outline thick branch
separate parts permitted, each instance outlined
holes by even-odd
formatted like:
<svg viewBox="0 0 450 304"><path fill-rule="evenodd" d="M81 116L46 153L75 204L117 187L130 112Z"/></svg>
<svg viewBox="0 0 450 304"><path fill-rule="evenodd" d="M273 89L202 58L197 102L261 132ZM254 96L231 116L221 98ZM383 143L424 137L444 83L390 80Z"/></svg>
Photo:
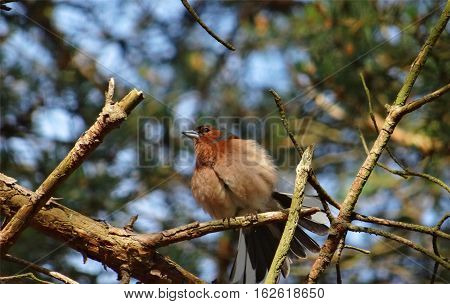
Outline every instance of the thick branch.
<svg viewBox="0 0 450 304"><path fill-rule="evenodd" d="M320 252L318 257L314 263L308 276L308 283L313 283L317 282L318 277L323 273L330 263L340 241L347 230L347 225L351 222L354 209L360 194L376 164L381 154L385 148L396 126L400 120L408 111L407 106L403 106L422 67L425 62L429 51L437 40L439 36L446 24L450 16L449 12L450 8L450 0L446 6L438 22L433 28L429 37L424 46L419 53L402 88L399 93L396 100L391 108L382 128L369 154L360 168L343 202L338 216L331 226L329 235Z"/></svg>
<svg viewBox="0 0 450 304"><path fill-rule="evenodd" d="M74 172L79 167L89 154L93 152L102 142L105 136L112 130L117 127L123 122L138 103L143 100L143 93L133 88L119 103L106 102L102 110L94 124L85 132L81 136L77 141L72 149L67 155L32 195L32 199L27 204L23 205L3 229L0 233L0 255L5 254L15 241L33 216L41 209L54 193L58 186ZM111 80L109 90L113 90L113 80ZM112 91L107 94L112 97Z"/></svg>
<svg viewBox="0 0 450 304"><path fill-rule="evenodd" d="M289 209L285 210L261 213L254 215L253 214L231 218L210 221L204 223L194 222L183 226L170 229L156 233L146 234L138 234L133 236L133 238L145 244L154 248L162 247L171 244L200 237L204 235L216 232L245 227L263 225L274 222L285 221L288 217ZM320 211L319 208L306 208L300 211L300 217L308 216Z"/></svg>
<svg viewBox="0 0 450 304"><path fill-rule="evenodd" d="M207 26L201 19L193 8L192 8L187 0L181 0L182 3L190 14L191 14L198 24L205 29L208 34L209 34L216 40L227 48L233 51L235 51L235 47L230 43L225 41L222 39Z"/></svg>
<svg viewBox="0 0 450 304"><path fill-rule="evenodd" d="M297 176L296 174L295 186L291 204L289 211L289 216L277 249L273 259L265 281L266 284L273 284L277 282L278 277L287 255L299 220L302 207L302 202L304 197L306 184L311 167L313 152L313 146L309 146L305 151L296 169Z"/></svg>
<svg viewBox="0 0 450 304"><path fill-rule="evenodd" d="M55 271L50 270L20 258L15 257L9 254L6 254L0 258L14 263L20 264L26 267L25 269L29 268L35 271L42 273L60 281L66 284L79 284L79 283L68 277L62 274Z"/></svg>
<svg viewBox="0 0 450 304"><path fill-rule="evenodd" d="M34 228L53 238L60 240L66 245L78 251L84 256L98 261L120 274L122 265L129 265L130 275L144 283L202 283L202 281L178 265L168 258L161 255L152 248L132 238L129 232L125 229L113 227L103 222L94 220L59 204L52 200L31 219L30 225ZM33 192L17 184L15 180L0 173L0 213L8 217L13 216L22 206L29 204L33 196Z"/></svg>

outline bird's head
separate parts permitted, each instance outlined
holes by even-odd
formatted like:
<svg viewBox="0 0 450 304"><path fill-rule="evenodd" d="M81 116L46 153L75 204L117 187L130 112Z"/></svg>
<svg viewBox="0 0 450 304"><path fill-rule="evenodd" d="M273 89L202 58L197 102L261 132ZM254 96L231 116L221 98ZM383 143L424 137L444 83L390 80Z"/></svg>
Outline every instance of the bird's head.
<svg viewBox="0 0 450 304"><path fill-rule="evenodd" d="M187 137L193 140L195 142L193 143L202 142L215 142L221 140L223 137L223 132L209 125L202 125L200 126L199 126L193 130L183 131L182 134Z"/></svg>

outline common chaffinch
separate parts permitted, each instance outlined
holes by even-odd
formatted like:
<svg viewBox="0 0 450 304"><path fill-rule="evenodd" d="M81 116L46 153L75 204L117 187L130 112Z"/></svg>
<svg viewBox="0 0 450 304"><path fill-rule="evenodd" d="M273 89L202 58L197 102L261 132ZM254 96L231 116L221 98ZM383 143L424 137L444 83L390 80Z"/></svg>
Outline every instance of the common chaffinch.
<svg viewBox="0 0 450 304"><path fill-rule="evenodd" d="M287 194L274 191L278 176L276 168L272 160L263 148L255 140L244 140L208 125L202 125L193 130L181 132L193 140L196 159L195 169L191 181L191 188L194 197L204 210L217 219L228 218L236 216L277 210L290 207L291 197ZM257 283L263 280L271 264L284 228L285 223L275 223L262 226L240 229L237 253L230 276L230 281L234 283ZM326 218L316 213L308 218L301 218L292 241L289 255L286 259L282 268L282 273L285 278L289 273L290 265L293 260L306 257L306 249L312 252L320 251L320 246L302 230L301 226L316 234L323 235L327 233ZM309 205L304 201L302 206L313 207Z"/></svg>

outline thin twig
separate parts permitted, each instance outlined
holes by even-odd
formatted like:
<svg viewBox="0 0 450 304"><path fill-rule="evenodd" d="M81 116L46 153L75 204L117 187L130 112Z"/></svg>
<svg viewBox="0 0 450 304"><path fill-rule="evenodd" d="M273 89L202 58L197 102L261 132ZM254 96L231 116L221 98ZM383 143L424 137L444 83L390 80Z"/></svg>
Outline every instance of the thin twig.
<svg viewBox="0 0 450 304"><path fill-rule="evenodd" d="M76 281L58 272L50 270L38 265L20 258L13 256L9 254L5 254L5 255L0 257L0 259L4 259L4 260L23 265L24 266L38 272L42 273L60 281L66 284L79 284Z"/></svg>
<svg viewBox="0 0 450 304"><path fill-rule="evenodd" d="M46 203L51 197L60 184L64 182L83 162L87 156L93 152L100 144L109 132L120 125L127 117L137 104L143 100L143 93L134 89L119 102L114 104L107 102L106 103L94 124L85 132L81 136L77 141L72 149L53 171L49 175L34 193L31 204L24 205L13 217L0 232L0 255L5 254L26 227L31 219ZM109 90L114 88L114 81L110 80L107 96L112 98L112 92Z"/></svg>
<svg viewBox="0 0 450 304"><path fill-rule="evenodd" d="M354 219L360 221L375 224L396 228L427 234L433 236L439 237L450 240L450 235L440 230L436 230L435 227L423 226L424 225L413 224L397 221L381 218L354 213L353 216Z"/></svg>
<svg viewBox="0 0 450 304"><path fill-rule="evenodd" d="M433 101L446 93L450 90L450 83L449 83L435 91L415 100L412 101L408 103L404 106L402 111L406 114L416 110L428 103Z"/></svg>
<svg viewBox="0 0 450 304"><path fill-rule="evenodd" d="M441 228L444 222L449 218L450 218L450 213L447 213L442 217L435 227L436 231L440 231ZM436 255L440 257L439 249L438 247L436 234L435 236L434 234L432 242L433 246L433 250ZM437 274L437 272L439 267L439 263L437 262L435 262L435 263L432 276L430 282L430 284L434 284Z"/></svg>
<svg viewBox="0 0 450 304"><path fill-rule="evenodd" d="M360 77L367 97L369 106L369 115L371 119L377 135L379 134L379 129L374 115L373 108L371 100L371 95L365 80L363 73L360 73ZM398 166L405 170L406 166L405 167L390 149L388 145L386 145L386 151ZM381 165L379 166L383 166L385 165Z"/></svg>
<svg viewBox="0 0 450 304"><path fill-rule="evenodd" d="M401 170L397 170L390 168L386 165L382 163L378 162L377 161L376 165L391 173L395 175L397 175L405 179L407 179L412 176L421 177L436 184L444 189L448 192L450 193L450 188L446 183L439 179L431 175L425 173L421 173L412 171L407 168L406 167L403 171ZM364 148L366 152L366 154L369 154L368 147L367 149L367 144L361 130L359 130L360 134L360 138L362 142Z"/></svg>
<svg viewBox="0 0 450 304"><path fill-rule="evenodd" d="M0 277L0 283L13 283L19 281L20 283L20 279L27 278L42 284L52 284L54 283L50 282L40 279L30 272L30 273L21 274L17 275L11 276Z"/></svg>
<svg viewBox="0 0 450 304"><path fill-rule="evenodd" d="M336 271L336 278L337 284L342 284L342 279L340 265L340 260L342 253L343 250L345 246L345 244L346 232L343 237L340 241L338 247L336 251L336 261L335 265Z"/></svg>
<svg viewBox="0 0 450 304"><path fill-rule="evenodd" d="M230 43L222 39L207 26L201 19L196 12L191 6L187 0L181 0L182 4L184 5L187 10L201 27L203 27L206 31L208 33L216 40L227 48L233 51L235 51L235 47Z"/></svg>
<svg viewBox="0 0 450 304"><path fill-rule="evenodd" d="M279 274L288 253L300 216L302 208L302 204L305 193L305 189L308 177L311 167L313 152L313 146L306 147L306 149L296 169L297 176L296 174L295 186L291 204L289 211L289 215L282 235L267 275L265 281L266 284L273 284L277 282Z"/></svg>
<svg viewBox="0 0 450 304"><path fill-rule="evenodd" d="M345 245L344 247L345 249L349 249L357 251L364 254L370 254L370 251L357 247L349 245Z"/></svg>
<svg viewBox="0 0 450 304"><path fill-rule="evenodd" d="M136 215L132 216L129 221L124 227L125 230L130 231L134 231L134 225L138 218L138 217L137 213Z"/></svg>
<svg viewBox="0 0 450 304"><path fill-rule="evenodd" d="M303 153L303 149L298 142L297 142L293 133L290 129L283 104L281 98L275 90L271 89L269 91L273 96L278 109L283 126L292 142L300 158L301 158ZM310 184L316 191L318 195L326 200L329 204L338 209L340 209L340 204L333 199L320 184L313 170L312 169L309 175L308 180Z"/></svg>
<svg viewBox="0 0 450 304"><path fill-rule="evenodd" d="M405 245L424 254L435 261L443 266L448 269L450 269L450 263L441 257L437 255L423 247L405 238L399 236L395 234L378 229L367 227L358 226L350 224L348 224L347 227L349 231L357 232L361 232L381 236L395 241Z"/></svg>

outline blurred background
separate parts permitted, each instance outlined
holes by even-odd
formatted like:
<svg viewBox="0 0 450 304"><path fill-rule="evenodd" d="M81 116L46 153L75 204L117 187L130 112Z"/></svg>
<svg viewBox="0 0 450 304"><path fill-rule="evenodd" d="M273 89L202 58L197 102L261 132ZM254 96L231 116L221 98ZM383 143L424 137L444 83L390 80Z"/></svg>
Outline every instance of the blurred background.
<svg viewBox="0 0 450 304"><path fill-rule="evenodd" d="M190 1L204 22L224 39L233 43L237 50L233 52L220 45L197 24L179 1L113 0L75 1L21 1L9 4L11 11L0 11L0 59L1 107L0 134L1 172L16 179L24 186L34 190L67 153L81 133L94 122L104 102L103 93L111 76L115 78L117 100L133 88L142 90L146 98L121 127L109 134L104 142L58 190L55 196L64 198L60 203L91 217L106 220L114 225L124 226L132 215L139 214L135 229L144 233L210 219L196 204L190 192L189 183L194 163L192 144L180 136L180 131L208 120L220 125L222 117L239 136L256 139L270 151L280 169L279 190L292 191L297 155L281 126L273 99L268 90L272 87L283 97L290 122L302 144L316 144L314 167L323 186L335 199L342 200L365 156L359 129L371 146L376 135L369 118L367 98L359 74L363 73L372 98L375 115L381 122L386 113L385 105L393 101L412 62L445 5L442 1ZM450 209L449 193L429 181L418 178L404 179L376 167L359 200L357 211L364 214L432 226ZM379 237L348 233L347 244L371 250L370 256L344 249L341 264L343 283L429 283L434 262L409 248ZM391 140L390 149L411 170L429 173L449 183L449 97L444 101L432 103L402 119ZM84 264L81 254L38 232L27 229L10 253L63 273L82 283L117 283L117 274L91 259ZM226 279L234 256L235 232L211 234L198 239L169 246L159 250L206 281ZM448 83L450 76L450 29L447 25L416 83L410 97L419 97ZM301 282L311 267L312 257L294 265L288 283ZM431 237L398 230L402 236L431 249ZM1 275L18 273L22 267L2 261L0 269ZM337 282L334 266L320 279L324 284ZM450 272L441 269L436 282L450 282ZM449 242L440 239L441 254L449 256ZM381 160L393 168L400 169L387 154ZM448 231L450 223L442 227Z"/></svg>

